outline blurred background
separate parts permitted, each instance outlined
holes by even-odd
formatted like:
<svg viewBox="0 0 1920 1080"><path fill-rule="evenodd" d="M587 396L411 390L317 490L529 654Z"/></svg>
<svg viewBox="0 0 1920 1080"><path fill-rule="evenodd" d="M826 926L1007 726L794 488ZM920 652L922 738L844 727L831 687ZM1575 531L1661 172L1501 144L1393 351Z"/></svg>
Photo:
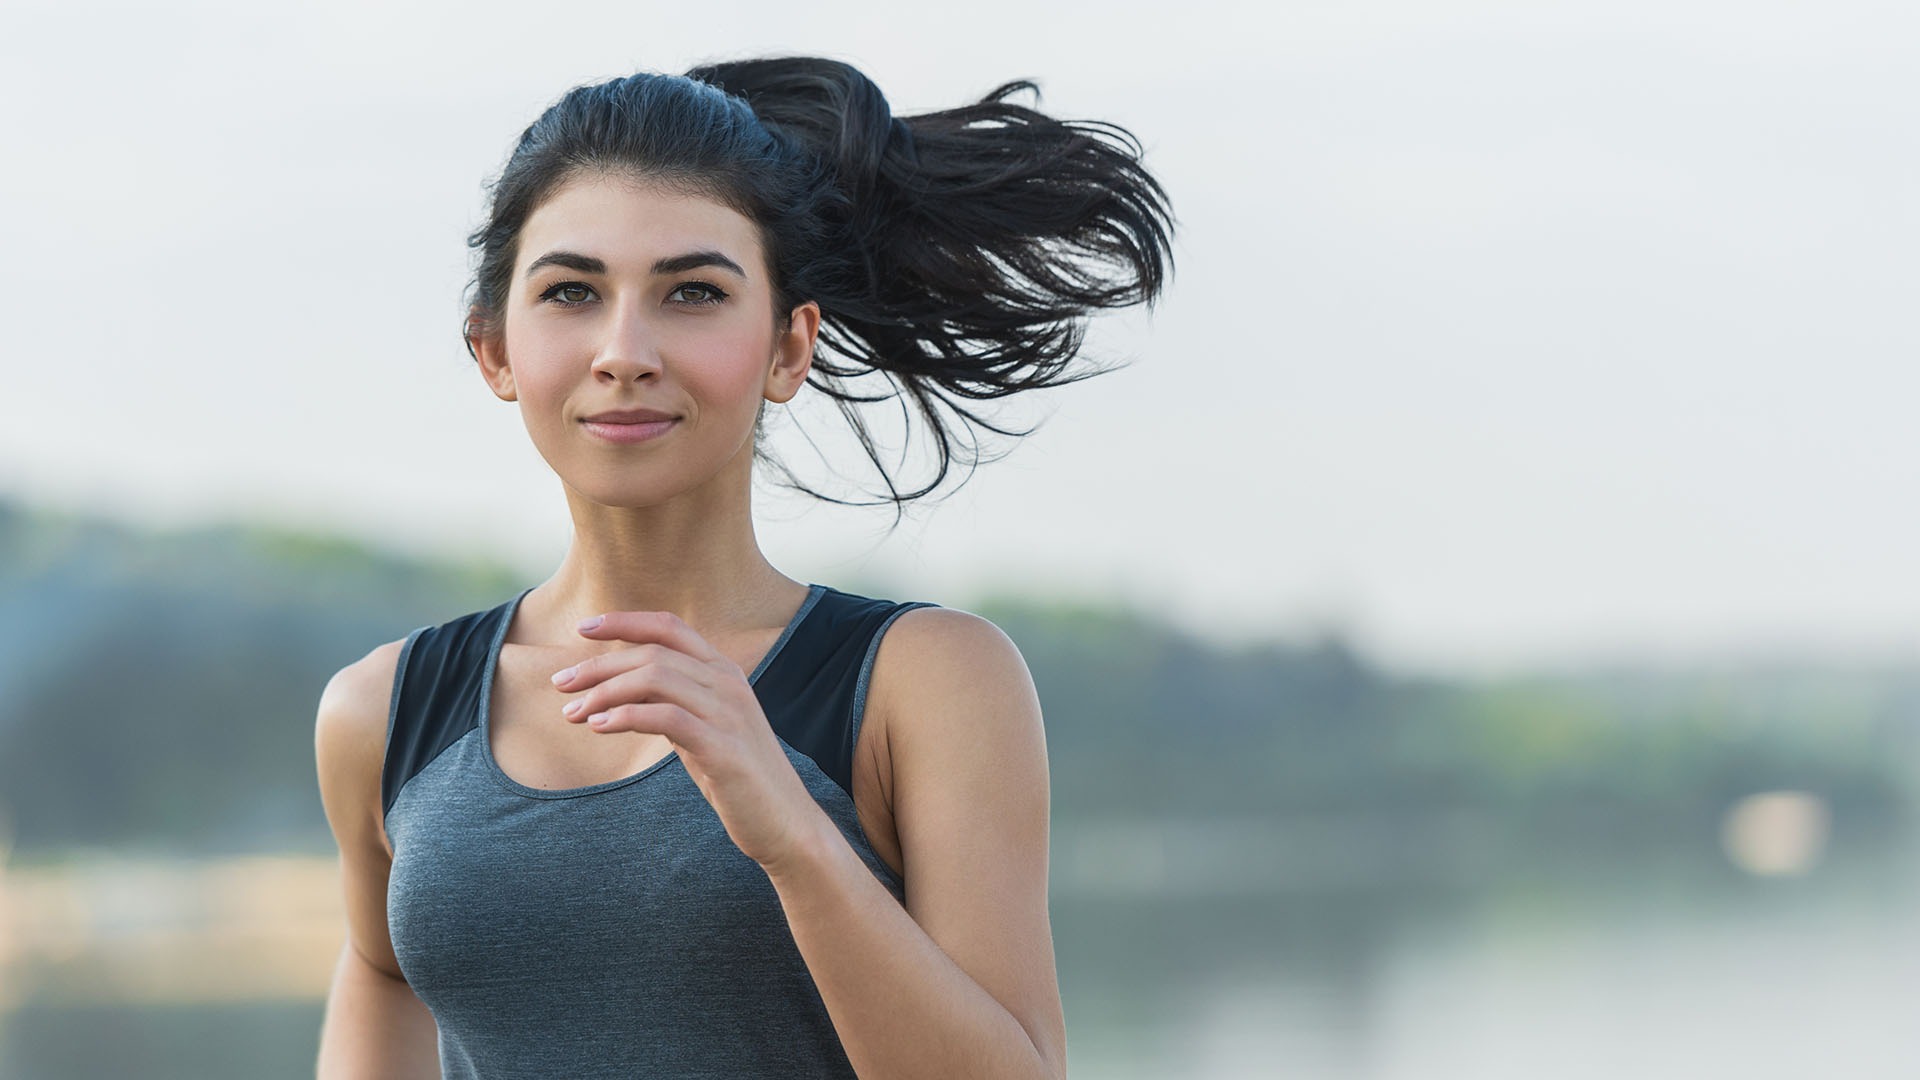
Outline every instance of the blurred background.
<svg viewBox="0 0 1920 1080"><path fill-rule="evenodd" d="M762 549L791 577L984 613L1020 643L1045 701L1054 794L1051 905L1076 1078L1912 1077L1920 1072L1920 614L1916 326L1907 316L1919 230L1915 11L1879 2L1296 3L859 5L409 4L83 4L12 0L0 15L0 114L11 149L0 190L0 988L0 1078L310 1076L325 986L342 937L334 857L312 777L313 707L332 672L413 628L497 604L553 570L569 537L562 496L516 415L478 380L458 339L468 231L515 136L573 84L763 52L818 52L862 66L904 114L962 104L1013 78L1036 78L1049 112L1121 123L1139 136L1180 217L1177 277L1160 307L1098 321L1087 351L1124 368L1000 414L1040 429L950 497L907 516L756 494ZM814 483L868 483L838 422L807 394L776 421L775 449Z"/></svg>

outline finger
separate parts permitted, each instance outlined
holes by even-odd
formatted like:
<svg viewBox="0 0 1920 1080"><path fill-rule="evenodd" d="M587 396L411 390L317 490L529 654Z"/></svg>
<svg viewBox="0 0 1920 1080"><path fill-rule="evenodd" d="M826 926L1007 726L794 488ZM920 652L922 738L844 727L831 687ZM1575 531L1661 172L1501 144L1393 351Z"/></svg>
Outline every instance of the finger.
<svg viewBox="0 0 1920 1080"><path fill-rule="evenodd" d="M663 703L675 705L697 716L712 714L715 699L711 688L697 678L668 664L656 664L638 667L618 673L589 688L563 706L561 715L576 722L584 722L596 714L608 711L620 705ZM692 660L682 657L679 664L692 664Z"/></svg>
<svg viewBox="0 0 1920 1080"><path fill-rule="evenodd" d="M702 727L697 717L676 705L669 703L624 703L594 715L588 724L592 730L605 733L624 731L661 734L677 747L698 755L703 744Z"/></svg>
<svg viewBox="0 0 1920 1080"><path fill-rule="evenodd" d="M584 691L620 673L640 667L660 665L679 670L703 683L710 683L710 669L696 660L663 644L647 643L630 648L599 654L554 674L552 680L556 688L564 692Z"/></svg>
<svg viewBox="0 0 1920 1080"><path fill-rule="evenodd" d="M621 640L637 644L658 643L707 663L726 658L690 626L670 611L620 611L603 614L599 623L590 625L591 619L582 621L579 631L583 636L597 640Z"/></svg>

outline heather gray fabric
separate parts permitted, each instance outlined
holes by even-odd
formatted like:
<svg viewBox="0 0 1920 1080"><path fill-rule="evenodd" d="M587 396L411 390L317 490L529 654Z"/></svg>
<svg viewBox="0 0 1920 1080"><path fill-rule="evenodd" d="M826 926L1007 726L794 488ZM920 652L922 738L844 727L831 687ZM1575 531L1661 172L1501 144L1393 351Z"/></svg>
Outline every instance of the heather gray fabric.
<svg viewBox="0 0 1920 1080"><path fill-rule="evenodd" d="M401 969L439 1023L443 1075L452 1078L848 1077L854 1075L764 871L739 851L675 754L633 776L583 789L543 790L522 786L501 772L490 753L485 713L501 643L523 593L495 608L408 634L393 693L383 790L394 857L388 895L389 928ZM750 677L771 725L804 783L873 873L898 900L903 884L867 843L851 799L851 759L875 651L891 620L912 606L813 585L800 611Z"/></svg>

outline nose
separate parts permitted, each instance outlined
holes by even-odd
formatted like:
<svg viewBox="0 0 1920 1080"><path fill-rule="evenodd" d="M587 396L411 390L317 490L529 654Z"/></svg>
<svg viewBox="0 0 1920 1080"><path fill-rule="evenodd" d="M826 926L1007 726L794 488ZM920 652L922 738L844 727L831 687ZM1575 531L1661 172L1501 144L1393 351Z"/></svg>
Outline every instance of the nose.
<svg viewBox="0 0 1920 1080"><path fill-rule="evenodd" d="M661 365L654 338L641 313L632 306L622 305L615 307L592 365L597 380L619 383L638 380L657 373Z"/></svg>

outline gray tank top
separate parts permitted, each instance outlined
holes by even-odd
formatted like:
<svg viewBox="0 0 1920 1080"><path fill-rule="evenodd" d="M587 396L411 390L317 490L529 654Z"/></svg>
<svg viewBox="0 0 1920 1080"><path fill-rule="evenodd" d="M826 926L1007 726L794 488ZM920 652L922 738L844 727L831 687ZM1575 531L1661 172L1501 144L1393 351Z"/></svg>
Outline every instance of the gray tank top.
<svg viewBox="0 0 1920 1080"><path fill-rule="evenodd" d="M497 607L409 633L393 687L382 788L385 823L394 851L388 895L389 930L401 971L437 1021L444 1074L448 1078L849 1077L855 1076L765 873L735 845L675 753L632 776L588 787L547 791L518 784L498 767L489 748L487 705L505 631L527 590ZM807 788L882 884L899 900L904 884L875 853L855 815L851 764L875 653L886 627L903 611L932 604L875 600L817 584L749 679L773 729Z"/></svg>

